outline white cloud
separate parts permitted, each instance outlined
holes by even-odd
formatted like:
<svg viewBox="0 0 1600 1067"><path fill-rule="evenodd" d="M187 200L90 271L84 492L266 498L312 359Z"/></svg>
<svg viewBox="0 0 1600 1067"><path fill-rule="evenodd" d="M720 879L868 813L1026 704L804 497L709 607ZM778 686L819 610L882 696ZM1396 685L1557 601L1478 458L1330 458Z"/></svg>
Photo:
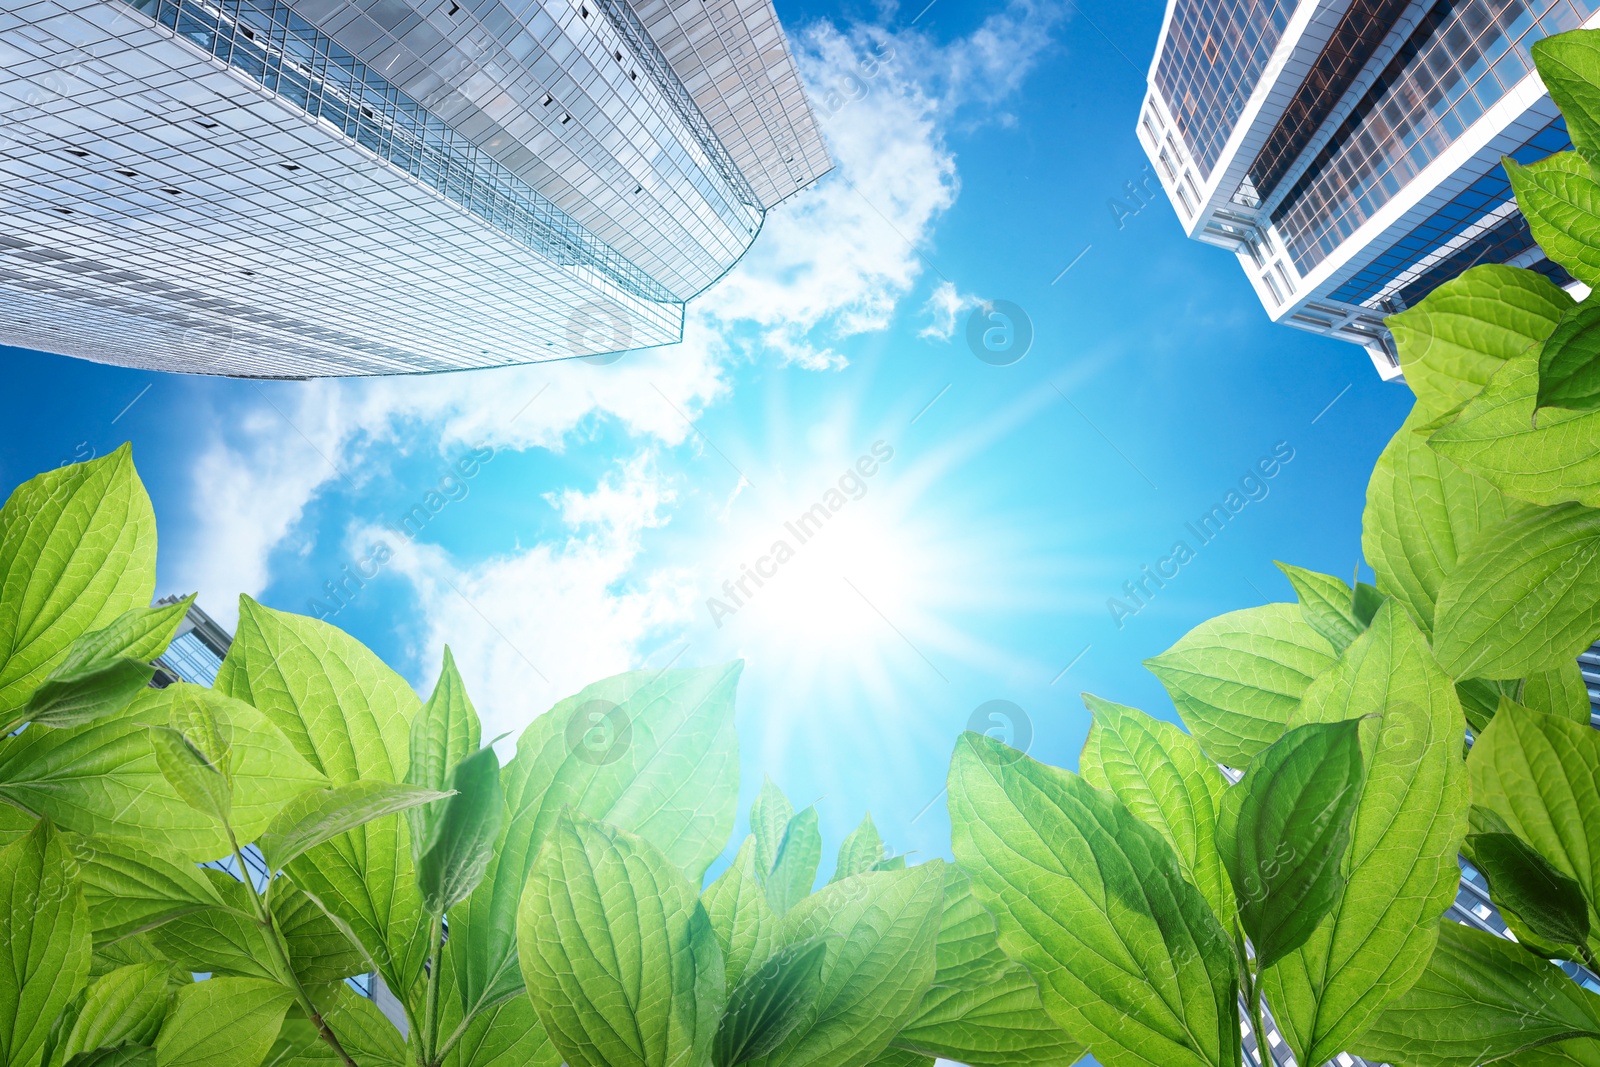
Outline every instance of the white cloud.
<svg viewBox="0 0 1600 1067"><path fill-rule="evenodd" d="M930 317L929 324L919 331L919 337L947 341L953 336L962 312L978 306L982 301L976 296L959 293L954 284L943 280L934 289L921 310Z"/></svg>

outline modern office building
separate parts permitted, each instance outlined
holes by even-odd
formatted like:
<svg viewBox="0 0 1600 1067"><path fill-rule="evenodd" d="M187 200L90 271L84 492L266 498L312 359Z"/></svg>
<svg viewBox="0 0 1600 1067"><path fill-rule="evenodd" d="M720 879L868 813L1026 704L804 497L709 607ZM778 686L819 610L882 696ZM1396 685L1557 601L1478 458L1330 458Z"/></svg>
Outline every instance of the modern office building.
<svg viewBox="0 0 1600 1067"><path fill-rule="evenodd" d="M1500 161L1505 154L1527 163L1571 146L1563 123L1533 67L1530 45L1550 34L1600 23L1600 3L1583 0L1170 0L1137 126L1140 141L1188 236L1233 251L1274 321L1364 345L1386 380L1401 373L1383 317L1414 304L1435 287L1479 262L1507 263L1539 270L1565 286L1577 284L1542 253L1518 211Z"/></svg>
<svg viewBox="0 0 1600 1067"><path fill-rule="evenodd" d="M766 211L832 167L771 0L216 0L17 0L0 18L0 343L132 366L255 377L386 374L504 365L666 344L680 339L684 304L726 272L754 239Z"/></svg>

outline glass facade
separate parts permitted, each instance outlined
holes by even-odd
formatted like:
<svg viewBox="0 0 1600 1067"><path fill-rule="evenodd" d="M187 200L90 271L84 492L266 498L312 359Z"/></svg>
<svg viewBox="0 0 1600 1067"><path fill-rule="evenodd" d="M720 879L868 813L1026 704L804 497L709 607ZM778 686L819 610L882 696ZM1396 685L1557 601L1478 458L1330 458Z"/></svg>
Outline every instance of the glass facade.
<svg viewBox="0 0 1600 1067"><path fill-rule="evenodd" d="M1509 218L1491 218L1480 228L1479 223L1509 205L1513 199L1510 182L1499 165L1455 196L1452 200L1390 246L1329 295L1333 299L1361 305L1386 290L1397 291L1408 307L1433 288L1479 262L1502 262L1534 246L1533 239L1519 213ZM1520 163L1527 164L1572 147L1564 120L1558 118L1509 154ZM1446 257L1407 278L1407 272L1429 255L1475 229L1481 228Z"/></svg>
<svg viewBox="0 0 1600 1067"><path fill-rule="evenodd" d="M1278 42L1296 5L1292 0L1177 0L1153 80L1204 178L1208 178Z"/></svg>
<svg viewBox="0 0 1600 1067"><path fill-rule="evenodd" d="M1253 207L1268 199L1395 24L1413 0L1353 0L1253 162L1234 202Z"/></svg>
<svg viewBox="0 0 1600 1067"><path fill-rule="evenodd" d="M1534 68L1528 50L1540 38L1578 26L1598 5L1587 0L1442 0L1431 9L1410 38L1273 213L1273 220L1299 272L1308 273L1417 175Z"/></svg>

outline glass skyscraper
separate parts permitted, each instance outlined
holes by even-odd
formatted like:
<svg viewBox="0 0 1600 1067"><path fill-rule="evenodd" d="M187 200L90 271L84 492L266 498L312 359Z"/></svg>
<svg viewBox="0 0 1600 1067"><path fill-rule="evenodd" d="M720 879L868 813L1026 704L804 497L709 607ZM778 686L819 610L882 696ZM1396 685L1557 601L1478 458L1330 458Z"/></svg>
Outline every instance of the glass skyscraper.
<svg viewBox="0 0 1600 1067"><path fill-rule="evenodd" d="M1578 284L1540 251L1515 204L1500 161L1506 154L1526 163L1571 147L1565 126L1533 68L1530 46L1547 35L1600 23L1600 1L1582 0L1171 0L1152 67L1137 134L1188 235L1234 252L1273 320L1364 345L1385 379L1401 373L1383 317L1413 305L1436 286L1481 262L1509 263L1538 270L1566 287Z"/></svg>
<svg viewBox="0 0 1600 1067"><path fill-rule="evenodd" d="M726 272L754 239L766 211L832 167L772 0L339 0L22 0L0 14L0 204L0 342L131 366L260 377L383 374L504 365L666 344L680 339L684 304Z"/></svg>

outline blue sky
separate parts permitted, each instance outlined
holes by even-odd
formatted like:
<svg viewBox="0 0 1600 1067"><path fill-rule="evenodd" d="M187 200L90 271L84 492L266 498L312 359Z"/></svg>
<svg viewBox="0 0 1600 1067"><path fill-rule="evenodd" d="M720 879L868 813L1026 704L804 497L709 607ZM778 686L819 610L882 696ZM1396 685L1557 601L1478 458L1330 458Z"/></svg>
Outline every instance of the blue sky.
<svg viewBox="0 0 1600 1067"><path fill-rule="evenodd" d="M684 344L601 365L579 362L408 380L265 384L170 376L0 348L6 374L0 476L8 489L34 472L131 442L161 526L160 592L199 591L202 606L231 623L239 592L303 613L347 564L378 572L333 618L426 692L448 639L491 734L519 728L584 683L625 669L746 659L739 708L745 805L769 773L801 804L817 801L829 853L868 807L889 844L922 856L949 855L941 786L954 738L989 700L1021 708L1033 756L1073 768L1089 722L1078 695L1085 690L1171 718L1171 703L1140 663L1213 614L1291 596L1273 558L1347 576L1356 568L1366 473L1411 403L1405 387L1381 383L1360 348L1270 325L1230 255L1184 239L1166 201L1133 198L1146 164L1132 132L1162 12L1159 3L938 0L926 9L778 2L840 168L774 212L744 263L692 307ZM1010 301L1032 322L1032 348L1009 367L980 362L966 342L966 321L978 301ZM1185 530L1277 449L1276 471L1208 545ZM1139 612L1116 619L1106 603L1186 540L1194 554ZM835 517L802 545L785 527L834 489L847 496ZM412 538L394 529L432 491L437 510ZM734 603L724 589L758 564L773 575ZM780 566L770 556L780 539L794 551Z"/></svg>

